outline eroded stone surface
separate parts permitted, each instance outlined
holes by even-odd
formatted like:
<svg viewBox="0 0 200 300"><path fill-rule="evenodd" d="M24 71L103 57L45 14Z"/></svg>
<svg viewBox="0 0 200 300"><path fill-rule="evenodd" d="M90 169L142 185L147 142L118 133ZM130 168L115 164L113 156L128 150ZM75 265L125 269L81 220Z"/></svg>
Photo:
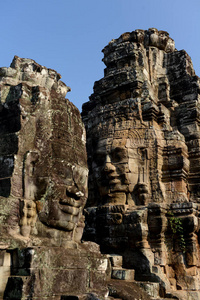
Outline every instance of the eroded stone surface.
<svg viewBox="0 0 200 300"><path fill-rule="evenodd" d="M28 245L41 245L47 242L57 246L64 245L71 241L80 241L84 225L84 218L81 213L87 198L87 172L84 130L78 110L71 102L65 98L66 94L70 89L60 80L61 76L55 71L39 65L32 60L15 57L10 68L0 68L1 109L0 113L1 131L1 142L0 151L1 169L0 192L2 209L1 210L1 232L9 234L16 239L20 240Z"/></svg>
<svg viewBox="0 0 200 300"><path fill-rule="evenodd" d="M105 260L99 252L91 252L88 245L80 245L79 249L62 249L59 247L38 247L22 249L23 250L15 249L11 250L12 263L11 274L8 279L4 295L4 299L26 299L32 297L32 299L61 299L62 296L72 295L78 299L83 299L89 292L98 293L99 297L103 298L107 294L106 279L106 270L102 268L102 264ZM12 297L14 294L16 298Z"/></svg>
<svg viewBox="0 0 200 300"><path fill-rule="evenodd" d="M87 224L85 235L85 239L90 239L98 242L104 252L118 254L123 256L123 267L134 268L136 272L135 276L137 280L142 280L160 282L160 296L164 297L167 292L178 291L179 297L198 299L200 287L199 264L199 189L200 185L199 166L200 147L199 140L199 79L195 74L190 57L184 50L177 51L173 41L166 32L159 31L153 27L148 30L137 30L133 32L123 34L117 39L111 41L103 50L104 56L103 60L106 66L103 78L94 84L94 92L90 97L90 101L84 104L82 115L87 130L87 146L89 169L89 195L86 214Z"/></svg>

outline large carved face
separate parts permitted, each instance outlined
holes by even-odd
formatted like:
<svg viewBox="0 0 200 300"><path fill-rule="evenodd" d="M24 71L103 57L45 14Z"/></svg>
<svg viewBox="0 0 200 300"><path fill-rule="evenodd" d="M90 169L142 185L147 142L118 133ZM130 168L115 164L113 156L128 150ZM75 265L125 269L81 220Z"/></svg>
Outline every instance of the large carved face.
<svg viewBox="0 0 200 300"><path fill-rule="evenodd" d="M146 181L146 174L147 170L146 163L146 150L142 147L138 147L134 145L133 141L129 138L110 138L99 140L97 146L95 154L93 160L93 166L92 166L95 179L99 189L99 192L105 204L106 203L119 203L123 204L128 203L128 199L138 184Z"/></svg>
<svg viewBox="0 0 200 300"><path fill-rule="evenodd" d="M52 176L51 180L49 180L45 190L46 196L44 199L38 201L39 205L42 204L42 208L39 213L39 217L42 222L51 227L59 229L66 231L70 231L74 229L75 225L77 225L82 215L82 210L85 205L87 197L87 176L88 172L86 167L82 167L74 163L64 163L63 161L63 166L58 166L56 171ZM38 181L42 182L41 176Z"/></svg>
<svg viewBox="0 0 200 300"><path fill-rule="evenodd" d="M82 214L87 198L87 186L88 170L86 164L86 153L84 139L84 129L80 122L81 121L76 108L69 102L67 102L68 108L73 113L65 112L56 112L57 124L55 121L53 110L48 117L40 106L40 111L36 120L31 115L30 120L32 120L31 128L22 124L24 132L19 134L19 138L24 140L24 135L28 137L24 145L22 141L23 150L28 149L21 160L23 161L23 184L23 197L22 199L23 203L21 221L21 234L25 236L32 234L44 235L48 227L56 229L62 231L71 231L74 240L76 238L73 232L74 228L79 231L76 235L80 238L84 225L84 218ZM41 223L47 226L41 230L36 221L37 214ZM71 118L69 125L65 122ZM58 126L60 122L62 126ZM76 229L80 226L80 230Z"/></svg>
<svg viewBox="0 0 200 300"><path fill-rule="evenodd" d="M84 218L82 213L87 197L87 179L88 175L85 142L85 132L78 109L64 97L69 89L60 79L60 75L56 72L41 66L31 60L15 57L11 68L4 68L0 70L0 77L4 76L1 85L1 101L0 105L1 129L3 144L1 151L2 158L1 165L1 176L4 186L0 184L0 195L14 201L17 212L9 212L10 217L15 213L16 232L26 237L33 235L40 237L49 237L49 232L53 232L50 228L58 229L54 233L58 239L71 240L78 240L77 236L81 235L79 229L84 227ZM7 172L2 172L4 168Z"/></svg>
<svg viewBox="0 0 200 300"><path fill-rule="evenodd" d="M84 129L81 124L81 120L77 110L70 102L67 101L68 111L52 111L51 115L45 119L41 115L36 122L35 144L37 145L37 149L38 155L34 155L30 153L33 161L27 160L28 169L34 166L33 171L24 173L29 174L27 179L28 183L25 187L25 191L31 189L35 191L33 199L36 203L40 221L46 225L60 230L71 231L83 220L82 211L87 199L87 184L88 172L86 164L86 152L83 138L84 134ZM35 185L34 189L31 185ZM30 199L30 195L26 196ZM43 133L42 138L40 133Z"/></svg>

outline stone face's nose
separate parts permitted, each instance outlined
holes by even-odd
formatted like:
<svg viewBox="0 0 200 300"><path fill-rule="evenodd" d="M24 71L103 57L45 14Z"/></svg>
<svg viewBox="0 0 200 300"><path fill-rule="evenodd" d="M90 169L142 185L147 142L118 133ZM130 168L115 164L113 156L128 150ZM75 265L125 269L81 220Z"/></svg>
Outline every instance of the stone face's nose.
<svg viewBox="0 0 200 300"><path fill-rule="evenodd" d="M81 196L85 195L80 191L79 191L77 187L73 185L74 186L68 186L66 189L66 194L67 196L76 200L79 200Z"/></svg>
<svg viewBox="0 0 200 300"><path fill-rule="evenodd" d="M109 155L107 155L106 158L104 167L104 171L109 173L115 171L115 166L112 164L111 159Z"/></svg>

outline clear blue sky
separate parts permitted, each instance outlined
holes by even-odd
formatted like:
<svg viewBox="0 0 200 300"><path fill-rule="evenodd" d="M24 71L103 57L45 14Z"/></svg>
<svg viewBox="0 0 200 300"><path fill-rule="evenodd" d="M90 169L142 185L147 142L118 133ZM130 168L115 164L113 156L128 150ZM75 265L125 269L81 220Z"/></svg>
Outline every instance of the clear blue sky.
<svg viewBox="0 0 200 300"><path fill-rule="evenodd" d="M40 64L50 68L54 69L61 74L63 80L72 90L67 96L80 110L83 103L87 101L93 90L94 81L98 80L103 77L104 64L100 61L103 57L101 51L108 43L111 39L119 37L122 33L139 29L147 29L151 27L155 27L160 30L166 30L175 41L175 45L178 50L185 49L191 57L196 72L200 77L200 0L194 0L84 0L2 0L1 4L0 29L1 27L0 60L0 67L8 67L13 59L14 55L27 58L31 58Z"/></svg>

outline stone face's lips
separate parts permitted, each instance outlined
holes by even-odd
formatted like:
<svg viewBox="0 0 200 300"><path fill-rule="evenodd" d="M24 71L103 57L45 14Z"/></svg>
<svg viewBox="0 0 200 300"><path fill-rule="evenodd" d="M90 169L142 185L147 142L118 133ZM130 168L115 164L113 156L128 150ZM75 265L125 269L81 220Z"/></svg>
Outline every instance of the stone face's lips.
<svg viewBox="0 0 200 300"><path fill-rule="evenodd" d="M114 178L109 179L109 184L117 184L121 182L119 179L114 177Z"/></svg>
<svg viewBox="0 0 200 300"><path fill-rule="evenodd" d="M120 176L119 174L115 173L109 173L111 174L107 174L107 176L106 176L108 180L108 184L110 185L117 184L121 183Z"/></svg>
<svg viewBox="0 0 200 300"><path fill-rule="evenodd" d="M61 199L60 198L59 203L64 205L68 205L72 207L76 207L79 208L81 206L82 202L81 200L76 200L72 198L64 198L66 199Z"/></svg>
<svg viewBox="0 0 200 300"><path fill-rule="evenodd" d="M74 207L66 205L59 205L61 211L62 211L69 214L76 216L79 214L79 208Z"/></svg>

